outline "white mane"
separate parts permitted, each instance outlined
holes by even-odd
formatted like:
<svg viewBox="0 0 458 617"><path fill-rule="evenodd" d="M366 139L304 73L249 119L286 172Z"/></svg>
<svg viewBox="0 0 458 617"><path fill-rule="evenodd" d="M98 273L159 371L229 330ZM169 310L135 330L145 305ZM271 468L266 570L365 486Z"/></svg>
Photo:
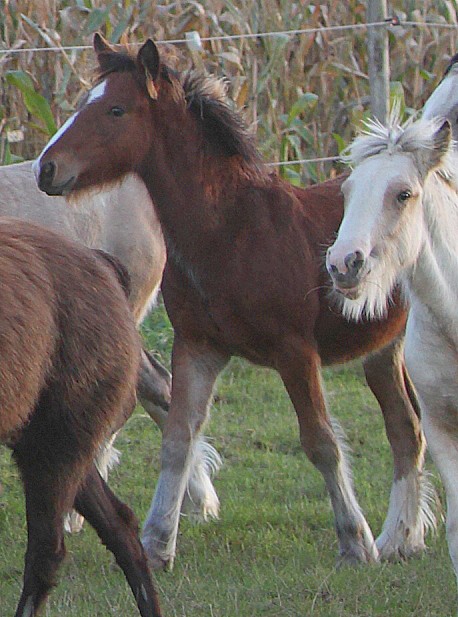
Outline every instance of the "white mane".
<svg viewBox="0 0 458 617"><path fill-rule="evenodd" d="M386 126L376 119L370 119L366 120L360 133L342 154L342 161L353 168L369 157L385 152L389 154L402 153L415 153L425 149L433 151L434 147L434 135L444 122L443 118L420 119L416 120L411 118L402 124L400 120L400 113L398 108L394 107L391 112ZM449 157L444 157L440 171L442 176L446 178L452 178L456 176L455 167Z"/></svg>

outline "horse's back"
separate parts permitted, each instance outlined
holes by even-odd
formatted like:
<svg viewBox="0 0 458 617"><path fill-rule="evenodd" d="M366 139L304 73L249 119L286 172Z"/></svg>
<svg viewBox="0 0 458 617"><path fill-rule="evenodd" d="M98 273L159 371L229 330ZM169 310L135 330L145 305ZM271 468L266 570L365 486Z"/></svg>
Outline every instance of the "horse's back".
<svg viewBox="0 0 458 617"><path fill-rule="evenodd" d="M15 218L0 218L0 277L2 288L0 299L0 440L12 444L27 424L40 396L53 385L63 405L86 404L89 410L91 397L98 386L93 383L110 383L117 388L124 382L134 385L140 350L140 343L123 290L112 266L93 251L38 226Z"/></svg>
<svg viewBox="0 0 458 617"><path fill-rule="evenodd" d="M92 248L99 248L116 256L128 270L131 278L132 291L130 301L137 322L143 317L160 282L166 258L165 246L160 225L149 195L142 182L133 175L128 176L120 183L103 191L94 191L68 200L63 197L49 197L37 188L32 168L32 162L27 162L0 167L0 216L12 216L39 224Z"/></svg>

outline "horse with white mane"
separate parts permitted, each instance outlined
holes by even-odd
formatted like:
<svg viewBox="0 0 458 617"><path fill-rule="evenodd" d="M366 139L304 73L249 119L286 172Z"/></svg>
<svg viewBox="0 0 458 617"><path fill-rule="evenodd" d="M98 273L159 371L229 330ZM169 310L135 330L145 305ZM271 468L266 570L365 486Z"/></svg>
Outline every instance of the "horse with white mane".
<svg viewBox="0 0 458 617"><path fill-rule="evenodd" d="M365 133L356 138L348 150L347 161L355 168L342 187L345 199L345 213L336 241L327 254L327 267L341 300L344 313L350 318L375 317L385 314L394 284L400 282L410 306L405 338L405 358L407 367L418 393L424 429L429 449L442 477L447 497L447 539L455 573L458 574L458 388L458 279L456 275L458 267L458 194L455 176L458 164L458 156L453 149L450 123L442 120L422 120L402 125L393 114L387 127L375 122L368 123Z"/></svg>

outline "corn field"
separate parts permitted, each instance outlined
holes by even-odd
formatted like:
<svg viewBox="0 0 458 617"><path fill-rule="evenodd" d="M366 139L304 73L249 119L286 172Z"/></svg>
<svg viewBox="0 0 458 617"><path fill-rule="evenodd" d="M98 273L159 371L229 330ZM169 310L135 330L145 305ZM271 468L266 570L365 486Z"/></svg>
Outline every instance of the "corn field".
<svg viewBox="0 0 458 617"><path fill-rule="evenodd" d="M4 164L34 157L56 129L74 109L80 96L89 86L95 58L90 47L94 31L101 31L112 44L127 40L133 45L151 37L158 41L183 41L187 32L197 31L203 40L202 50L191 52L183 42L164 45L177 68L197 67L227 79L229 96L245 110L247 121L255 126L259 147L267 161L293 161L298 159L335 156L351 138L358 123L370 113L367 56L367 29L326 30L329 26L366 23L366 3L359 0L332 0L324 4L312 4L304 0L244 0L178 1L122 0L79 0L72 2L53 0L3 0L0 4L0 72L1 86L0 113L0 162ZM439 80L448 61L456 50L457 29L440 27L445 24L458 26L456 0L403 1L391 2L387 13L399 17L400 25L389 27L392 96L400 98L406 115L418 110ZM327 163L282 166L279 171L297 185L323 179L338 170L338 166ZM282 34L288 30L319 29L301 34ZM58 48L54 51L32 51L43 47ZM278 31L277 36L263 36ZM84 49L63 49L77 46ZM224 39L227 35L240 38ZM414 21L416 25L402 25Z"/></svg>

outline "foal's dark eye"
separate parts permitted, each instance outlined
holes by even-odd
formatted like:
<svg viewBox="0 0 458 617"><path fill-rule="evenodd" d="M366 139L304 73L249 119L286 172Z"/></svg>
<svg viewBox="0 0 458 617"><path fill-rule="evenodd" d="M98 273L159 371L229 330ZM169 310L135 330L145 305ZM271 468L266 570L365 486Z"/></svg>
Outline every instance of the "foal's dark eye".
<svg viewBox="0 0 458 617"><path fill-rule="evenodd" d="M116 117L120 117L124 115L125 111L124 109L118 106L113 106L110 111L111 115L115 116Z"/></svg>
<svg viewBox="0 0 458 617"><path fill-rule="evenodd" d="M397 200L401 203L403 203L410 199L412 195L411 191L407 190L403 190L405 191L401 191L397 196Z"/></svg>

